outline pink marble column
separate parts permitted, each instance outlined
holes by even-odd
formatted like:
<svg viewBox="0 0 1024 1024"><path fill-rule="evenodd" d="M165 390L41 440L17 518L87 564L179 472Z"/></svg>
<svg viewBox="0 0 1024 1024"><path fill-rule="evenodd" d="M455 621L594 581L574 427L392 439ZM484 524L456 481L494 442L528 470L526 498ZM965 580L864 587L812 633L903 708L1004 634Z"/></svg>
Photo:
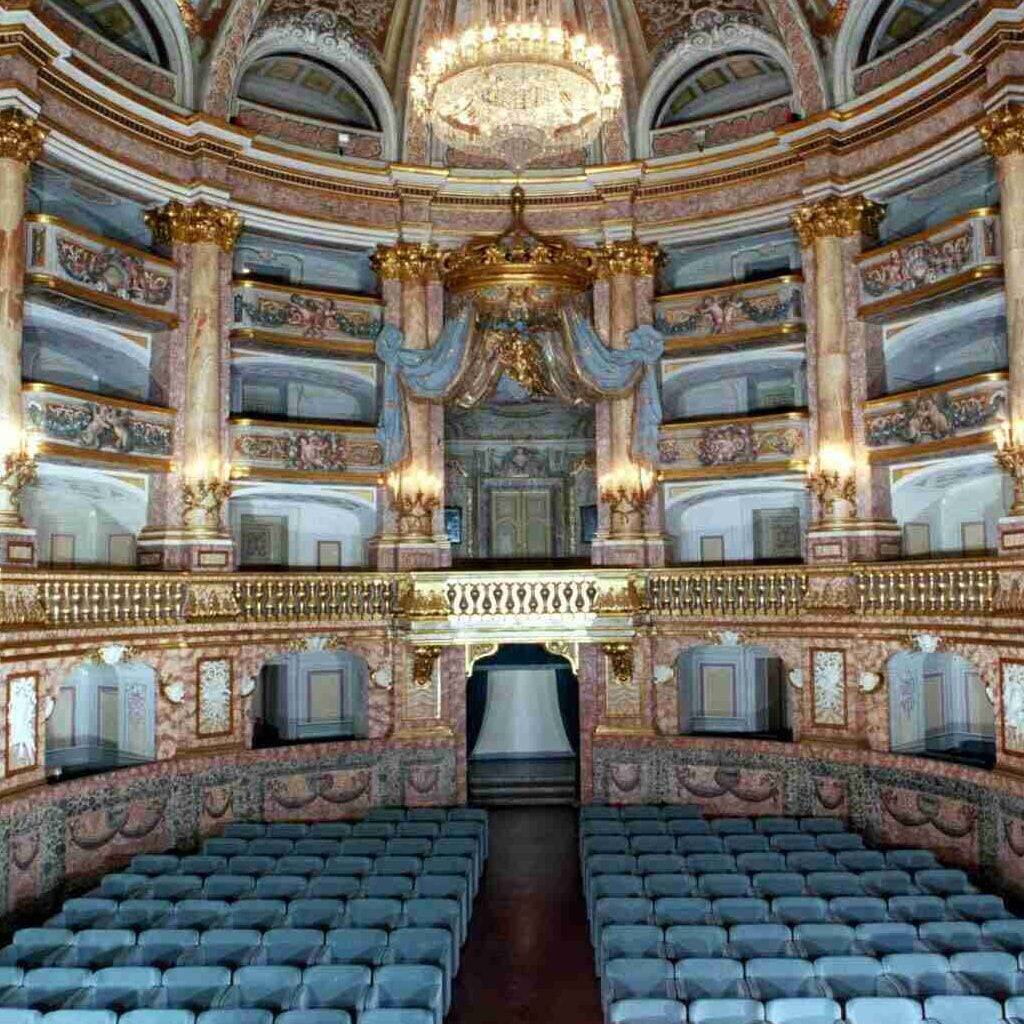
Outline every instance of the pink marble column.
<svg viewBox="0 0 1024 1024"><path fill-rule="evenodd" d="M888 514L885 478L870 465L863 437L862 405L867 396L868 332L857 318L855 255L860 252L864 236L874 235L884 210L863 196L832 197L801 207L792 218L805 250L805 263L811 266L814 312L809 361L814 373L812 427L814 453L807 480L814 496L814 520L808 534L807 557L811 563L839 563L893 558L899 555L900 532Z"/></svg>
<svg viewBox="0 0 1024 1024"><path fill-rule="evenodd" d="M165 369L173 381L176 369L181 399L175 428L177 461L174 474L153 485L150 522L138 539L139 564L147 568L225 571L234 568L233 541L224 527L224 512L231 488L229 438L227 428L226 289L230 288L230 256L242 226L241 217L232 210L200 202L187 206L175 201L146 215L156 244L172 247L179 274L181 325L174 340L183 354L164 353Z"/></svg>
<svg viewBox="0 0 1024 1024"><path fill-rule="evenodd" d="M27 527L21 515L20 502L23 490L35 477L35 458L24 430L21 388L22 380L22 338L24 321L25 231L26 186L29 166L40 154L45 134L34 120L15 108L0 110L0 313L0 567L32 567L37 559L35 531Z"/></svg>

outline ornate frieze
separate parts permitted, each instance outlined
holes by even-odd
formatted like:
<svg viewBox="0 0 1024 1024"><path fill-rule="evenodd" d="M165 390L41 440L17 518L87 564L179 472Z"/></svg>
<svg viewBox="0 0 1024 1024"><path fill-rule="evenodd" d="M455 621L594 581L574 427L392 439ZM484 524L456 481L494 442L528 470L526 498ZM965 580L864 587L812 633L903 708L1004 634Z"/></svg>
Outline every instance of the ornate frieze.
<svg viewBox="0 0 1024 1024"><path fill-rule="evenodd" d="M408 282L424 282L438 278L440 270L441 254L436 245L400 242L389 246L379 246L371 258L371 265L375 273L383 280L396 280Z"/></svg>
<svg viewBox="0 0 1024 1024"><path fill-rule="evenodd" d="M791 219L803 247L808 248L819 238L877 237L879 225L885 214L885 207L861 195L848 196L831 196L797 208Z"/></svg>
<svg viewBox="0 0 1024 1024"><path fill-rule="evenodd" d="M80 393L33 384L23 395L25 415L28 424L44 439L93 451L108 451L126 455L170 457L173 447L173 411Z"/></svg>
<svg viewBox="0 0 1024 1024"><path fill-rule="evenodd" d="M39 158L46 138L46 132L35 119L25 114L20 108L8 107L0 111L0 159L10 159L29 164Z"/></svg>
<svg viewBox="0 0 1024 1024"><path fill-rule="evenodd" d="M781 416L746 419L731 423L697 423L663 427L659 448L662 468L675 470L741 466L745 464L772 462L786 463L805 458L808 453L808 422L805 414L788 414Z"/></svg>
<svg viewBox="0 0 1024 1024"><path fill-rule="evenodd" d="M367 341L375 339L381 328L383 311L378 302L357 296L343 296L303 289L292 289L253 282L236 282L234 286L234 329L268 332L306 339L329 340L357 339Z"/></svg>
<svg viewBox="0 0 1024 1024"><path fill-rule="evenodd" d="M978 128L984 144L989 153L997 158L1024 152L1024 106L1017 104L1009 104L990 114L981 121Z"/></svg>
<svg viewBox="0 0 1024 1024"><path fill-rule="evenodd" d="M748 336L760 338L776 332L784 333L802 328L802 280L795 276L786 276L773 280L666 296L657 300L655 326L672 341L687 339L720 339L724 342Z"/></svg>
<svg viewBox="0 0 1024 1024"><path fill-rule="evenodd" d="M332 429L320 429L242 421L233 424L233 460L234 465L258 468L282 468L305 472L378 471L382 465L382 448L369 432L347 433Z"/></svg>
<svg viewBox="0 0 1024 1024"><path fill-rule="evenodd" d="M1008 404L1006 374L989 374L964 382L956 382L908 394L870 401L865 411L865 428L868 445L874 449L909 446L949 440L958 437L968 437L989 431L1005 418Z"/></svg>
<svg viewBox="0 0 1024 1024"><path fill-rule="evenodd" d="M227 254L232 251L242 230L243 222L240 214L228 208L214 205L202 200L192 204L185 204L173 199L163 207L148 211L144 218L146 224L151 230L155 244L214 244Z"/></svg>
<svg viewBox="0 0 1024 1024"><path fill-rule="evenodd" d="M811 664L813 707L813 721L815 725L830 727L842 727L846 725L846 659L845 652L841 650L814 650L811 654Z"/></svg>

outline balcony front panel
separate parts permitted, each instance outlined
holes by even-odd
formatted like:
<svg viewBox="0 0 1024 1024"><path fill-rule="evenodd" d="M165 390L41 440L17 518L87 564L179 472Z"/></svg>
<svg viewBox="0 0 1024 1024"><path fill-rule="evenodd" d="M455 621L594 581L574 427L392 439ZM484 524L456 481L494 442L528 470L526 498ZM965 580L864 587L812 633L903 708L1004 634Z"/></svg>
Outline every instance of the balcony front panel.
<svg viewBox="0 0 1024 1024"><path fill-rule="evenodd" d="M862 254L858 259L860 315L869 320L883 322L892 315L914 309L936 308L955 296L959 299L991 288L1002 279L1001 235L998 209L984 208L957 217L939 226Z"/></svg>
<svg viewBox="0 0 1024 1024"><path fill-rule="evenodd" d="M26 217L27 245L27 279L30 286L59 294L75 301L96 305L130 322L151 326L176 326L176 271L173 263L127 245L106 239L47 214L33 214Z"/></svg>
<svg viewBox="0 0 1024 1024"><path fill-rule="evenodd" d="M667 336L666 347L669 352L712 347L726 347L803 331L803 283L800 275L788 275L776 279L666 295L657 300L655 326Z"/></svg>
<svg viewBox="0 0 1024 1024"><path fill-rule="evenodd" d="M41 439L43 452L73 456L79 453L84 458L112 463L121 463L139 469L167 470L173 449L174 410L123 399L110 398L56 385L32 382L24 384L22 398L25 417L29 426Z"/></svg>
<svg viewBox="0 0 1024 1024"><path fill-rule="evenodd" d="M236 281L233 287L233 332L236 337L260 339L309 348L335 348L365 354L373 352L375 340L383 323L383 305L373 297L335 293L252 281Z"/></svg>
<svg viewBox="0 0 1024 1024"><path fill-rule="evenodd" d="M246 475L270 477L276 476L299 477L306 475L321 480L329 475L346 477L364 483L374 483L383 470L383 453L373 427L322 423L280 422L240 417L232 420L232 463Z"/></svg>
<svg viewBox="0 0 1024 1024"><path fill-rule="evenodd" d="M670 479L760 474L788 470L807 459L809 452L809 425L807 412L792 412L782 414L741 417L729 420L708 420L662 425L659 446L662 471Z"/></svg>
<svg viewBox="0 0 1024 1024"><path fill-rule="evenodd" d="M925 455L940 451L953 450L991 442L993 429L1008 415L1008 373L998 372L979 375L926 388L871 400L865 405L865 430L868 445L873 455L885 460Z"/></svg>

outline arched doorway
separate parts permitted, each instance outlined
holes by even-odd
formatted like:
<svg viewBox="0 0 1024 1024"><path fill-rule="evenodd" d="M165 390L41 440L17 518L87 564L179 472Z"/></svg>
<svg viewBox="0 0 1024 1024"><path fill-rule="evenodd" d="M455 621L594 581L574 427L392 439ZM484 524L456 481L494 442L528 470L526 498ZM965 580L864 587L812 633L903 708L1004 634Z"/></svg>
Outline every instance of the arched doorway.
<svg viewBox="0 0 1024 1024"><path fill-rule="evenodd" d="M568 661L535 644L507 644L492 655L477 662L467 684L467 771L470 803L488 805L534 805L574 803L578 797L579 719L578 679Z"/></svg>

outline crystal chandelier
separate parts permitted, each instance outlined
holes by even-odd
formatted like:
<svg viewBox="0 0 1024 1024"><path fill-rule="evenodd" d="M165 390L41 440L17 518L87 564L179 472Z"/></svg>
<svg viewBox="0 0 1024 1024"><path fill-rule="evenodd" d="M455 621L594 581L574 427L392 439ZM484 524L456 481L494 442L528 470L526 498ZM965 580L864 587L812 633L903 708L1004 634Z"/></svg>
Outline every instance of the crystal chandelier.
<svg viewBox="0 0 1024 1024"><path fill-rule="evenodd" d="M441 140L455 150L500 161L518 171L533 162L589 146L622 103L622 80L616 57L581 33L572 33L561 21L561 0L472 0L472 23L458 34L440 39L430 47L409 80L413 106L425 117Z"/></svg>

